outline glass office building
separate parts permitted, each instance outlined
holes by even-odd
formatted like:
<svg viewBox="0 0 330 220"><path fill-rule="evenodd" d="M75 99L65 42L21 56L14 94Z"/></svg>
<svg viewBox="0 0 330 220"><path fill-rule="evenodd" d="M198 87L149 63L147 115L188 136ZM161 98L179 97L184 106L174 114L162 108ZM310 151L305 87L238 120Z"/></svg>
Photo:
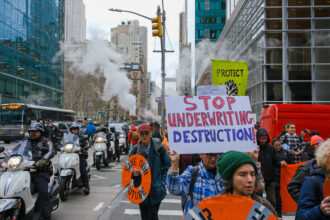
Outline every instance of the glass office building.
<svg viewBox="0 0 330 220"><path fill-rule="evenodd" d="M253 111L259 116L263 105L277 103L330 104L330 0L240 0L236 5L217 43L217 50L222 52L216 57L224 60L228 56L230 60L249 61L249 72L247 94L250 98ZM202 70L203 75L209 74L209 67ZM203 84L210 82L205 82L201 79L198 83Z"/></svg>
<svg viewBox="0 0 330 220"><path fill-rule="evenodd" d="M1 103L17 102L30 102L48 106L63 107L63 57L55 57L59 51L59 42L63 40L64 11L63 0L0 0L0 99Z"/></svg>

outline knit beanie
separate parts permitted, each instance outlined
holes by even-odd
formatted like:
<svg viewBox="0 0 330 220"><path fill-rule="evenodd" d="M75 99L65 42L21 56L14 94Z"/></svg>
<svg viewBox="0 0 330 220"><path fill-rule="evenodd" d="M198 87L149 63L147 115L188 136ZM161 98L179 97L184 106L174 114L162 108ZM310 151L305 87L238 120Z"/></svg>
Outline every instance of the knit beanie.
<svg viewBox="0 0 330 220"><path fill-rule="evenodd" d="M224 180L230 180L232 177L234 173L241 165L246 164L250 164L254 167L256 174L258 173L258 169L252 157L244 153L236 151L229 151L221 156L217 161L217 165L219 172Z"/></svg>

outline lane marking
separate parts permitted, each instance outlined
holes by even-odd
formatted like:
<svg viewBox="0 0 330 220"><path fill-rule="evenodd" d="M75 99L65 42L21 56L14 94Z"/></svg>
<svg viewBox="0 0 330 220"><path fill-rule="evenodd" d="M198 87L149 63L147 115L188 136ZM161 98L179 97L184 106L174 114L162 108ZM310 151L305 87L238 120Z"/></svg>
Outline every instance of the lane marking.
<svg viewBox="0 0 330 220"><path fill-rule="evenodd" d="M105 177L97 175L92 175L90 180L102 180L107 179Z"/></svg>
<svg viewBox="0 0 330 220"><path fill-rule="evenodd" d="M177 204L181 204L181 200L177 199L166 199L162 200L162 203L166 203ZM131 202L127 200L124 200L120 202L124 203L131 203Z"/></svg>
<svg viewBox="0 0 330 220"><path fill-rule="evenodd" d="M105 202L102 202L98 203L98 205L92 210L94 211L98 211L103 207L104 203Z"/></svg>
<svg viewBox="0 0 330 220"><path fill-rule="evenodd" d="M159 210L158 215L169 216L183 216L183 212L182 211L172 210ZM131 215L140 215L140 210L138 209L125 209L125 210L124 214Z"/></svg>

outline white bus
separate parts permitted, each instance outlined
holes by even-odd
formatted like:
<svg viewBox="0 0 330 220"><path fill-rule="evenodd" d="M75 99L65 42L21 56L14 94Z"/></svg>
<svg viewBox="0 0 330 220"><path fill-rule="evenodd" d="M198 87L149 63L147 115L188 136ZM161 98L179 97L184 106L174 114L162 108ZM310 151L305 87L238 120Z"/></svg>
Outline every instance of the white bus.
<svg viewBox="0 0 330 220"><path fill-rule="evenodd" d="M67 110L63 109L40 106L28 104L14 103L9 104L0 104L0 141L5 141L5 143L9 143L10 141L23 139L25 134L30 126L31 122L35 122L39 119L43 119L45 121L51 120L55 122L71 123L74 119L75 112L71 110Z"/></svg>

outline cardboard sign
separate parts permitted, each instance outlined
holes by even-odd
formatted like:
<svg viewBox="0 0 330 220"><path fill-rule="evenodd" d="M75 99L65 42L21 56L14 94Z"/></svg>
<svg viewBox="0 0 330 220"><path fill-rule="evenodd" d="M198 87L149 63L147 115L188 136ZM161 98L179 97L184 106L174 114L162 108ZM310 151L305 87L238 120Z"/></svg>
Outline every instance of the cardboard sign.
<svg viewBox="0 0 330 220"><path fill-rule="evenodd" d="M166 118L167 122L169 146L180 154L209 153L215 153L226 152L230 150L235 150L243 152L249 152L257 147L254 127L251 109L248 97L211 96L190 97L176 96L165 97L166 107Z"/></svg>
<svg viewBox="0 0 330 220"><path fill-rule="evenodd" d="M329 197L330 197L330 178L329 178L324 182L323 186L323 190L324 198Z"/></svg>
<svg viewBox="0 0 330 220"><path fill-rule="evenodd" d="M139 155L136 154L129 157L125 164L123 168L122 175L122 185L126 194L126 196L132 203L139 204L144 201L147 197L150 191L151 183L151 173L150 168L147 161L143 156ZM141 184L135 188L132 172L133 174L133 170L139 170L141 173Z"/></svg>
<svg viewBox="0 0 330 220"><path fill-rule="evenodd" d="M218 219L224 220L243 219L258 219L277 220L276 216L269 210L261 204L256 201L246 197L235 195L219 195L213 197L207 198L203 200L186 213L183 220L195 220Z"/></svg>
<svg viewBox="0 0 330 220"><path fill-rule="evenodd" d="M248 74L248 63L246 62L225 61L221 60L212 60L212 84L215 85L226 85L227 93L228 96L244 96L246 91L247 86Z"/></svg>
<svg viewBox="0 0 330 220"><path fill-rule="evenodd" d="M198 86L197 89L197 96L206 96L204 95L213 96L225 96L227 95L226 90L226 86L224 85L213 85L215 86L209 85L205 85L207 86Z"/></svg>

